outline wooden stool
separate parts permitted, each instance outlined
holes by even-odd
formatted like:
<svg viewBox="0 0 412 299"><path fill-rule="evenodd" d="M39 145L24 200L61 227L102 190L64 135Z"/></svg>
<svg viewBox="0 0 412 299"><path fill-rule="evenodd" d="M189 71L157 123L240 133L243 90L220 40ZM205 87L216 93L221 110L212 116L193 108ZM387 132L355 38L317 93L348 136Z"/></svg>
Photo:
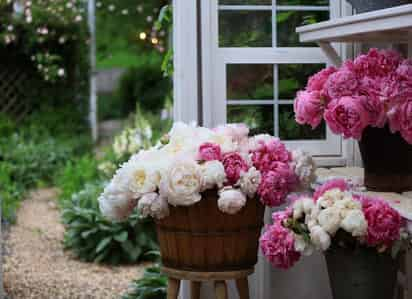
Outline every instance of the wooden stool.
<svg viewBox="0 0 412 299"><path fill-rule="evenodd" d="M249 299L249 289L247 277L253 273L255 269L250 269L237 271L223 272L194 272L178 270L165 267L162 267L162 272L168 276L168 284L167 299L177 299L178 297L181 279L190 281L190 299L200 299L200 291L201 283L205 281L214 281L216 299L228 299L227 291L226 280L235 280L240 299Z"/></svg>

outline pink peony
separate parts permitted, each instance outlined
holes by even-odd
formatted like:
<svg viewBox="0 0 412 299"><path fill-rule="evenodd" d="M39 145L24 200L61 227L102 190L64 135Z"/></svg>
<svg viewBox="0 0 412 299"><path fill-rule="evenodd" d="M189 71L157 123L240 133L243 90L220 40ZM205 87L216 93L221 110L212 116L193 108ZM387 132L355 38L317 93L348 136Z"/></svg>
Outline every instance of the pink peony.
<svg viewBox="0 0 412 299"><path fill-rule="evenodd" d="M291 207L289 207L286 209L281 211L277 211L272 214L272 220L274 224L278 224L283 225L284 221L285 221L291 218L293 214L293 211Z"/></svg>
<svg viewBox="0 0 412 299"><path fill-rule="evenodd" d="M316 189L313 197L315 202L325 193L330 190L335 189L339 189L342 191L346 191L350 188L349 187L347 183L344 179L333 179L318 187Z"/></svg>
<svg viewBox="0 0 412 299"><path fill-rule="evenodd" d="M311 91L313 92L305 91L299 91L294 103L294 107L295 115L296 122L302 125L307 124L311 125L312 128L316 128L320 124L322 120L322 116L324 108L319 91Z"/></svg>
<svg viewBox="0 0 412 299"><path fill-rule="evenodd" d="M354 65L355 71L359 77L368 76L373 78L378 77L383 77L396 70L401 61L401 57L396 51L388 50L379 50L373 47L367 54L361 55L354 60Z"/></svg>
<svg viewBox="0 0 412 299"><path fill-rule="evenodd" d="M323 92L322 91L326 82L330 76L332 74L336 72L338 70L334 67L329 67L322 70L309 78L307 86L307 91L311 92L315 91L319 92Z"/></svg>
<svg viewBox="0 0 412 299"><path fill-rule="evenodd" d="M289 168L290 169L282 169L282 171L274 171L270 170L264 173L260 184L258 188L258 194L260 197L262 203L273 207L275 206L279 206L284 203L287 195L293 188L297 181L296 176L293 171Z"/></svg>
<svg viewBox="0 0 412 299"><path fill-rule="evenodd" d="M362 198L363 211L368 224L368 227L366 240L368 245L373 246L379 246L383 245L388 247L392 246L393 242L399 239L400 235L400 230L403 223L402 219L399 213L382 200L378 199Z"/></svg>
<svg viewBox="0 0 412 299"><path fill-rule="evenodd" d="M268 171L273 169L271 168L278 168L279 166L277 162L287 163L291 161L292 157L290 152L286 148L284 144L277 138L274 138L265 143L263 140L259 140L258 147L252 153L252 160L253 164L256 168L262 172Z"/></svg>
<svg viewBox="0 0 412 299"><path fill-rule="evenodd" d="M382 128L385 124L387 119L384 104L381 100L381 80L377 79L373 79L369 77L365 77L360 80L359 94L362 95L361 100L364 107L368 114L369 121L369 125L376 127Z"/></svg>
<svg viewBox="0 0 412 299"><path fill-rule="evenodd" d="M412 144L412 97L409 100L401 104L397 107L392 109L389 115L389 120L390 128L393 133L399 131L403 138L410 144Z"/></svg>
<svg viewBox="0 0 412 299"><path fill-rule="evenodd" d="M344 66L338 71L332 74L329 78L325 84L325 93L331 100L343 97L344 96L352 96L357 94L358 86L358 79L356 76L355 72L352 71L350 67L346 67ZM349 61L345 64L349 65Z"/></svg>
<svg viewBox="0 0 412 299"><path fill-rule="evenodd" d="M204 161L221 160L222 158L222 154L221 147L217 144L206 142L199 147L199 154L198 152L199 159Z"/></svg>
<svg viewBox="0 0 412 299"><path fill-rule="evenodd" d="M358 140L361 139L363 130L369 125L369 121L368 112L362 104L365 100L363 97L350 97L346 96L338 99L334 99L328 106L325 112L325 120L332 131L336 134L343 134L345 138L354 138Z"/></svg>
<svg viewBox="0 0 412 299"><path fill-rule="evenodd" d="M260 247L264 256L266 257L273 266L284 269L287 269L293 266L300 258L301 254L295 250L295 241L293 233L278 223L276 223L267 227L265 232L262 235L260 239Z"/></svg>
<svg viewBox="0 0 412 299"><path fill-rule="evenodd" d="M225 171L229 185L233 185L237 183L240 177L242 171L243 172L247 172L249 168L247 162L243 159L241 155L236 152L231 152L223 155L222 162L223 166L224 164Z"/></svg>
<svg viewBox="0 0 412 299"><path fill-rule="evenodd" d="M402 80L411 80L412 76L412 60L408 59L406 60L404 60L398 67L396 71L396 75Z"/></svg>

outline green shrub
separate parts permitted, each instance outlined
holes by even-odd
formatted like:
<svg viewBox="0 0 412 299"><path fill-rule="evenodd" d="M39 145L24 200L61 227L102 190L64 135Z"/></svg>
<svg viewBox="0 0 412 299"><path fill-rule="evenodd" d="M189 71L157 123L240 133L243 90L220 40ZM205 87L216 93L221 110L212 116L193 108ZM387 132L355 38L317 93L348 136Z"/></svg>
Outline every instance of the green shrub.
<svg viewBox="0 0 412 299"><path fill-rule="evenodd" d="M2 219L12 223L15 221L16 211L19 205L21 197L23 196L23 187L13 180L11 175L13 171L13 168L11 164L7 162L0 162L0 199L1 203Z"/></svg>
<svg viewBox="0 0 412 299"><path fill-rule="evenodd" d="M71 249L76 256L83 261L92 262L97 262L113 264L134 263L147 259L154 259L153 251L158 248L153 223L150 219L141 219L137 212L130 216L127 221L119 223L113 223L104 218L99 210L98 197L101 193L103 189L103 183L99 184L90 184L86 185L85 189L73 195L71 200L63 202L62 220L66 228L64 243L67 249Z"/></svg>
<svg viewBox="0 0 412 299"><path fill-rule="evenodd" d="M73 160L68 160L65 165L56 175L54 181L56 186L61 190L60 199L62 200L66 200L71 198L72 194L76 193L82 190L86 184L95 181L99 178L99 173L97 168L98 162L95 158L89 155L84 156Z"/></svg>
<svg viewBox="0 0 412 299"><path fill-rule="evenodd" d="M164 77L158 65L149 65L143 65L131 68L121 77L117 91L118 101L123 103L122 109L124 109L124 115L127 115L130 111L134 111L137 102L143 110L158 113L164 106L166 97L171 87L169 79Z"/></svg>
<svg viewBox="0 0 412 299"><path fill-rule="evenodd" d="M156 266L146 269L146 270L142 278L134 281L131 286L131 291L124 295L121 299L166 299L167 293L167 277L162 274L160 270L160 267L156 265Z"/></svg>

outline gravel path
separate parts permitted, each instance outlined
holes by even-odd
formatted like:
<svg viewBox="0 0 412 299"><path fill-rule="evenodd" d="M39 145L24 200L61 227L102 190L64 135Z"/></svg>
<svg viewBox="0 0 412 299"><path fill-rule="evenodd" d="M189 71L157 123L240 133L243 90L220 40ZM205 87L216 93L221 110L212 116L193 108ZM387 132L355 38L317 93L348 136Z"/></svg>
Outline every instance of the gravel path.
<svg viewBox="0 0 412 299"><path fill-rule="evenodd" d="M6 242L8 253L4 259L4 283L6 291L12 299L24 299L28 298L45 299L104 299L119 298L127 289L132 280L141 276L147 265L114 267L83 263L72 258L69 252L64 252L62 244L64 228L59 221L59 212L55 204L56 189L43 189L32 193L22 204L19 210L17 224L10 228L10 233Z"/></svg>

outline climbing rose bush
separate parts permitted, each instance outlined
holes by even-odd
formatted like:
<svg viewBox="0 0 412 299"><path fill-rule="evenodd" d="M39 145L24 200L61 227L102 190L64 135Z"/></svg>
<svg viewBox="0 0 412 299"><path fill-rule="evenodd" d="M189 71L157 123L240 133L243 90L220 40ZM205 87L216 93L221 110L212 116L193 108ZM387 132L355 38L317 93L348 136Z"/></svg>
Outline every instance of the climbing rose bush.
<svg viewBox="0 0 412 299"><path fill-rule="evenodd" d="M116 173L99 198L100 206L104 215L113 220L121 220L126 218L137 205L143 215L160 219L169 216L169 206L191 206L202 200L202 192L215 188L218 192L218 206L221 211L228 214L236 214L246 205L247 200L260 200L264 205L277 206L284 203L288 194L311 184L315 178L315 166L311 156L302 151L289 152L279 139L268 135L260 135L249 137L249 128L242 124L232 124L211 129L180 123L176 123L161 143L147 150L143 150L133 155Z"/></svg>
<svg viewBox="0 0 412 299"><path fill-rule="evenodd" d="M371 49L367 54L361 55L354 60L348 60L339 68L330 67L321 71L310 78L305 90L298 92L294 104L295 117L298 124L309 125L313 128L318 127L323 119L335 134L341 134L345 138L361 139L364 129L368 126L382 128L388 124L392 133L399 132L408 143L412 144L412 61L401 57L397 52L390 50L383 50Z"/></svg>

